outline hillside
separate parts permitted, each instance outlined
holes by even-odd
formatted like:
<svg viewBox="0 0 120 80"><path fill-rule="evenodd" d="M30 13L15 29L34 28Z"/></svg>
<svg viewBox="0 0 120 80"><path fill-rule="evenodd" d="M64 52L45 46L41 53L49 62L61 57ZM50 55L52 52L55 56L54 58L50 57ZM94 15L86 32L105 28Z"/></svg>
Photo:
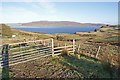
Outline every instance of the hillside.
<svg viewBox="0 0 120 80"><path fill-rule="evenodd" d="M26 41L33 40L36 39L34 40L43 39L54 37L53 36L49 34L39 33L29 32L21 30L19 30L12 28L9 26L5 24L0 24L0 35L3 35L1 36L2 38L1 37L2 41L0 41L0 44L16 43ZM12 37L12 35L15 35L15 37Z"/></svg>
<svg viewBox="0 0 120 80"><path fill-rule="evenodd" d="M12 31L10 27L10 26L4 24L0 24L0 35L2 35L2 37L11 37L12 35Z"/></svg>
<svg viewBox="0 0 120 80"><path fill-rule="evenodd" d="M100 26L105 24L98 24L86 23L82 23L69 21L35 21L33 22L24 23L21 25L26 26Z"/></svg>

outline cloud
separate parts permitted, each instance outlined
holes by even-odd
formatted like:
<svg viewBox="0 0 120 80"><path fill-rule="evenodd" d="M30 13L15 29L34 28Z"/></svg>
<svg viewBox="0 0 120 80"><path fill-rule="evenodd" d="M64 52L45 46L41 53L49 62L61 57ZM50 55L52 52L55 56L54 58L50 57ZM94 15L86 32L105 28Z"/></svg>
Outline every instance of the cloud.
<svg viewBox="0 0 120 80"><path fill-rule="evenodd" d="M26 2L26 4L30 5L35 8L37 8L35 9L44 8L42 9L47 11L46 12L50 13L54 13L58 10L56 10L54 2L53 2L50 0L39 0L39 2L32 2L32 0L30 2Z"/></svg>
<svg viewBox="0 0 120 80"><path fill-rule="evenodd" d="M38 14L34 12L23 8L13 7L4 7L4 9L2 9L2 17L0 19L1 24L2 23L6 22L4 23L9 23L13 22L17 23L18 22L23 22L30 21L34 19L36 19L40 16Z"/></svg>
<svg viewBox="0 0 120 80"><path fill-rule="evenodd" d="M54 14L56 11L55 7L53 3L54 2L50 2L46 0L42 1L44 0L41 0L41 2L23 2L24 6L19 6L21 3L19 4L5 6L0 6L0 18L1 16L0 21L0 23L14 23L12 22L17 23L27 22L35 20L41 20L41 19L45 20L46 19L47 21L47 17L46 16L50 17L48 16L52 15L51 16L56 14ZM19 5L17 6L15 5Z"/></svg>
<svg viewBox="0 0 120 80"><path fill-rule="evenodd" d="M55 13L56 12L55 5L52 3L54 2L52 2L49 0L50 1L46 0L41 0L41 2L39 4L49 12L51 13Z"/></svg>

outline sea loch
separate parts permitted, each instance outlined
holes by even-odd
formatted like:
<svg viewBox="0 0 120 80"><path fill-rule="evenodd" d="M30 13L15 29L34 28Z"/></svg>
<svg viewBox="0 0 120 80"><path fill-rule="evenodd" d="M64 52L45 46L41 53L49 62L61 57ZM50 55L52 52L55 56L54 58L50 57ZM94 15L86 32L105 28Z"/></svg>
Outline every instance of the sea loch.
<svg viewBox="0 0 120 80"><path fill-rule="evenodd" d="M88 32L93 31L97 28L100 28L102 26L68 26L70 27L66 26L47 26L49 27L45 26L44 27L40 26L15 26L14 28L21 30L23 30L33 32L41 32L50 34L61 33L68 33L72 34L76 32Z"/></svg>

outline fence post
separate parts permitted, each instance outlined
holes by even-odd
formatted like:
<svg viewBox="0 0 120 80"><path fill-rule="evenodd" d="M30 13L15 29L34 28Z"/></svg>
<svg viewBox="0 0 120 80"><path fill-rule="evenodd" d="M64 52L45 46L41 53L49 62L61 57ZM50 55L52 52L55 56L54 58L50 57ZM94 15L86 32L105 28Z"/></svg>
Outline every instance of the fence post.
<svg viewBox="0 0 120 80"><path fill-rule="evenodd" d="M80 44L79 43L77 52L79 53L80 48Z"/></svg>
<svg viewBox="0 0 120 80"><path fill-rule="evenodd" d="M66 41L65 43L65 50L66 48Z"/></svg>
<svg viewBox="0 0 120 80"><path fill-rule="evenodd" d="M54 43L52 38L52 55L54 58Z"/></svg>
<svg viewBox="0 0 120 80"><path fill-rule="evenodd" d="M73 38L73 54L75 51L75 40Z"/></svg>
<svg viewBox="0 0 120 80"><path fill-rule="evenodd" d="M100 50L101 46L99 46L97 53L95 57L97 58Z"/></svg>

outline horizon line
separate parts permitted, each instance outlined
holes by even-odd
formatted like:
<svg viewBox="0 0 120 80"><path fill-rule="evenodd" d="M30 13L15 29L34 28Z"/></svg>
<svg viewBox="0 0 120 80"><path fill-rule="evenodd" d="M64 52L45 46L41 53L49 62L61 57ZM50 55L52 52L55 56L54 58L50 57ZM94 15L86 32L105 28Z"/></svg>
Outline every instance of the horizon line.
<svg viewBox="0 0 120 80"><path fill-rule="evenodd" d="M71 21L67 20L55 20L57 21L53 20L36 20L34 21L21 22L0 22L0 24L16 24L27 23L40 21L46 21L51 22L49 21L54 22L61 22L59 21L63 22L62 21L75 22L85 24L89 23L92 24L99 24L112 25L119 25L117 24L106 23L98 22L85 22L73 21L69 20Z"/></svg>

